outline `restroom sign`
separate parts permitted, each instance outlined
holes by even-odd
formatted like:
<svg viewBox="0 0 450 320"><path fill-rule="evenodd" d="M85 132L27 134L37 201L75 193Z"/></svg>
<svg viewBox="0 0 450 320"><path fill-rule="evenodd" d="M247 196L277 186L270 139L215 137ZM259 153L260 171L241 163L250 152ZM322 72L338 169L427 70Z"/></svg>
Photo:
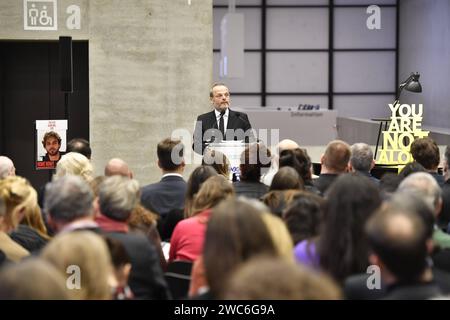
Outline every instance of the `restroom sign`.
<svg viewBox="0 0 450 320"><path fill-rule="evenodd" d="M24 30L57 30L57 0L24 0Z"/></svg>

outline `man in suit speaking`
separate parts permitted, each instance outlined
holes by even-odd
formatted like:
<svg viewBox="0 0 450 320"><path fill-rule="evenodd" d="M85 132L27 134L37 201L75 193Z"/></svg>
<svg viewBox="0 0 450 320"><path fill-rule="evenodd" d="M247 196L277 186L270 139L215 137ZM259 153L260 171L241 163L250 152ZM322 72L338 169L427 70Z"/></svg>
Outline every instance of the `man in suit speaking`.
<svg viewBox="0 0 450 320"><path fill-rule="evenodd" d="M193 147L195 152L202 154L208 143L215 142L219 142L223 140L245 140L246 143L254 140L251 126L248 117L245 113L232 111L229 107L230 103L230 94L228 89L223 83L215 83L210 90L210 100L215 110L198 116L195 127L194 134L194 143Z"/></svg>

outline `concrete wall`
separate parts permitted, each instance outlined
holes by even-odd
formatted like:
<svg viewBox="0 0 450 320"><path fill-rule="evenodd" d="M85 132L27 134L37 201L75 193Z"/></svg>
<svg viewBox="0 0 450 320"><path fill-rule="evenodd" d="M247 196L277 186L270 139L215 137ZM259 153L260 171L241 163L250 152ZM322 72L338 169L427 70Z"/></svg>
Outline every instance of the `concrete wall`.
<svg viewBox="0 0 450 320"><path fill-rule="evenodd" d="M212 79L212 0L194 0L189 6L187 0L58 0L58 31L24 31L23 1L11 0L1 0L0 5L0 39L32 40L45 39L57 40L60 35L89 40L90 122L90 139L93 150L93 162L97 174L101 174L106 161L113 157L120 157L129 163L139 181L144 184L158 180L160 175L156 162L156 143L170 135L174 129L185 128L192 132L196 115L209 110L209 89ZM68 30L65 22L67 18L66 8L74 3L81 8L81 30ZM186 171L186 178L192 167Z"/></svg>
<svg viewBox="0 0 450 320"><path fill-rule="evenodd" d="M400 81L406 79L411 72L418 71L421 75L420 79L423 89L423 93L411 93L404 91L400 100L405 103L424 103L424 125L445 128L450 128L450 92L449 88L450 60L450 1L446 0L400 0L400 30L399 73Z"/></svg>

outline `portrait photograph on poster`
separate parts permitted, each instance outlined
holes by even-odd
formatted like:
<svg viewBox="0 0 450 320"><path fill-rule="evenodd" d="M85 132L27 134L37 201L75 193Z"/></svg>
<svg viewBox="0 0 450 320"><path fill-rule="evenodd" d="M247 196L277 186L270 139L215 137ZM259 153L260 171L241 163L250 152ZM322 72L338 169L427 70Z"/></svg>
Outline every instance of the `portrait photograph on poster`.
<svg viewBox="0 0 450 320"><path fill-rule="evenodd" d="M66 135L68 125L66 120L36 120L36 148L37 152L36 157L36 170L46 170L55 169L57 163L65 153L67 140Z"/></svg>

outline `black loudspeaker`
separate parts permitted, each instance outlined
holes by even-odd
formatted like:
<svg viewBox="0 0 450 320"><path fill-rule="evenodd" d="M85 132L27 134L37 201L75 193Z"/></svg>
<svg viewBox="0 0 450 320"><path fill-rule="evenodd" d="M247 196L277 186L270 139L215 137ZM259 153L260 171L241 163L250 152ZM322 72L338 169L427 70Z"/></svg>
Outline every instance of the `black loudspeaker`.
<svg viewBox="0 0 450 320"><path fill-rule="evenodd" d="M61 91L66 92L73 92L73 62L72 55L73 57L72 50L72 37L59 37L59 53L60 69L61 87Z"/></svg>

